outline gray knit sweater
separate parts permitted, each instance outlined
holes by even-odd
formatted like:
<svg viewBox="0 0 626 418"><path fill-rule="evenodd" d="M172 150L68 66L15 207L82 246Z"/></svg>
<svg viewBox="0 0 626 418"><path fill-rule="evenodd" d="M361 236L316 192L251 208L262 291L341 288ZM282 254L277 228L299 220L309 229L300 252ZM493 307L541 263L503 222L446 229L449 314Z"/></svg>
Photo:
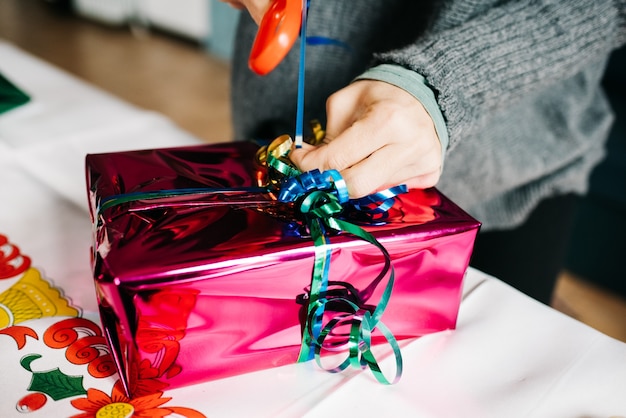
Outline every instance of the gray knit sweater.
<svg viewBox="0 0 626 418"><path fill-rule="evenodd" d="M570 192L584 193L590 171L603 155L603 146L611 121L611 113L599 85L608 54L626 41L626 0L568 0L524 1L474 0L430 2L414 0L311 0L307 35L339 40L348 46L312 45L307 48L305 121L316 118L325 121L325 99L373 65L384 63L399 65L422 74L434 90L449 133L449 140L444 171L437 187L483 223L483 229L509 228L520 223L542 198ZM247 67L247 59L257 26L243 13L237 33L232 82L233 117L236 139L267 138L294 132L297 85L298 43L273 73L263 77L254 75Z"/></svg>

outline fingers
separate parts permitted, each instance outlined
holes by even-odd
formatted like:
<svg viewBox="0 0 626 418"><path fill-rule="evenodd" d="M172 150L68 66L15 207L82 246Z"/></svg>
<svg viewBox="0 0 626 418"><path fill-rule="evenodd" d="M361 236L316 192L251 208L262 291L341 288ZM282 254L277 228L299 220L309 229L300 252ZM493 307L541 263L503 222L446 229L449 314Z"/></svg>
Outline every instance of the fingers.
<svg viewBox="0 0 626 418"><path fill-rule="evenodd" d="M239 10L246 8L253 19L258 25L261 21L265 13L268 9L271 3L271 0L218 0L224 3L228 4L232 7Z"/></svg>
<svg viewBox="0 0 626 418"><path fill-rule="evenodd" d="M291 160L303 171L308 171L316 168L322 171L332 169L339 170L346 182L351 198L358 198L380 190L402 184L415 188L426 188L434 186L439 181L441 166L441 147L436 137L425 144L412 137L406 137L399 134L395 136L396 131L385 127L381 120L386 120L399 127L400 122L394 122L395 117L390 117L383 111L356 122L341 135L334 140L316 147L307 144L303 148L293 150L290 155Z"/></svg>
<svg viewBox="0 0 626 418"><path fill-rule="evenodd" d="M303 171L308 171L316 168L322 171L333 169L342 171L354 165L363 160L376 151L382 145L373 139L374 137L365 132L366 126L358 120L338 137L329 141L327 136L326 141L319 146L305 151L305 149L294 151L291 157L292 161Z"/></svg>
<svg viewBox="0 0 626 418"><path fill-rule="evenodd" d="M378 136L375 131L371 133L367 123L361 123L368 111L368 106L361 99L361 90L351 85L330 96L327 102L327 116L326 135L322 144L309 152L297 152L292 155L292 160L302 171L308 171L316 168L322 170L335 169L341 171L353 165L366 158L384 144L384 140L375 140ZM370 117L377 118L377 113L373 113Z"/></svg>
<svg viewBox="0 0 626 418"><path fill-rule="evenodd" d="M341 172L347 186L351 198L359 198L381 190L403 184L410 188L428 188L433 186L438 182L440 175L440 166L435 159L421 160L414 161L404 157L411 155L406 148L399 144L383 147L378 151L355 165Z"/></svg>
<svg viewBox="0 0 626 418"><path fill-rule="evenodd" d="M400 184L415 188L426 188L434 186L440 178L442 159L442 150L432 120L420 102L403 90L385 83L372 81L364 82L359 81L331 96L327 104L328 120L326 137L322 145L315 147L304 147L293 151L290 155L291 160L303 171L336 169L341 173L346 183L351 198L358 198Z"/></svg>
<svg viewBox="0 0 626 418"><path fill-rule="evenodd" d="M220 1L227 4L232 7L239 10L243 9L245 7L240 1L234 0L218 0Z"/></svg>
<svg viewBox="0 0 626 418"><path fill-rule="evenodd" d="M366 109L361 101L361 91L355 87L361 87L356 83L345 88L331 95L326 102L326 108L327 118L325 143L330 142L350 127L353 123L361 118Z"/></svg>
<svg viewBox="0 0 626 418"><path fill-rule="evenodd" d="M410 188L418 188L422 189L435 186L441 175L441 166L438 158L425 158L414 161L407 159L399 159L399 155L410 156L410 152L399 144L384 147L353 165L343 170L339 170L346 183L350 198L359 198L381 190L403 184ZM304 168L300 162L309 154L322 148L306 144L300 149L293 150L289 158L303 171L308 171L317 168L323 171L334 167L314 167Z"/></svg>

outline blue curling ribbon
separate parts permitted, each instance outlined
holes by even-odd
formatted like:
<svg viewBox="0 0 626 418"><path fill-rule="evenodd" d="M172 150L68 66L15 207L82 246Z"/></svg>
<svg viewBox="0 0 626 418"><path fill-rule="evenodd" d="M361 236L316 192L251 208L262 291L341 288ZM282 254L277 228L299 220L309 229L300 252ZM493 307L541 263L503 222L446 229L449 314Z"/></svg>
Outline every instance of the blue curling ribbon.
<svg viewBox="0 0 626 418"><path fill-rule="evenodd" d="M351 51L350 46L342 41L330 38L318 36L306 36L307 29L308 11L310 4L310 0L300 0L303 2L300 33L301 45L300 43L298 76L297 91L296 114L295 140L296 148L301 148L303 140L304 110L305 67L306 57L306 45L319 46L324 45L341 47Z"/></svg>
<svg viewBox="0 0 626 418"><path fill-rule="evenodd" d="M405 193L409 190L406 185L399 185L394 187L369 195L359 199L355 199L351 200L351 205L357 210L369 213L383 213L388 211L393 205L395 201L395 197L400 194Z"/></svg>
<svg viewBox="0 0 626 418"><path fill-rule="evenodd" d="M309 0L302 0L303 4L302 10L301 27L301 39L299 63L298 80L296 117L295 143L297 148L301 148L303 140L304 103L305 64L306 52L306 40L307 14L309 6Z"/></svg>
<svg viewBox="0 0 626 418"><path fill-rule="evenodd" d="M307 45L316 46L335 46L343 48L349 51L353 50L348 44L342 41L335 39L326 37L316 36L307 36L306 41Z"/></svg>
<svg viewBox="0 0 626 418"><path fill-rule="evenodd" d="M290 202L294 201L299 197L310 191L317 190L325 190L329 193L332 193L338 200L340 204L348 202L349 198L347 188L344 180L337 170L329 170L322 173L316 169L311 171L303 173L294 177L287 178L282 182L278 196L278 200L282 202Z"/></svg>

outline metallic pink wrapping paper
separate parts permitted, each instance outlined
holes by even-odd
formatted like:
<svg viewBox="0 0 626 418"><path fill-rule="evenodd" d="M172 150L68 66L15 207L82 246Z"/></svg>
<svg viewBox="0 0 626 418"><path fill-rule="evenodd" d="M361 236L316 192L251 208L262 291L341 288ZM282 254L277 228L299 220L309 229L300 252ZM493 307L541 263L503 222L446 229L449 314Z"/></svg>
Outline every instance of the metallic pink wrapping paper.
<svg viewBox="0 0 626 418"><path fill-rule="evenodd" d="M296 362L301 341L302 298L311 279L314 249L311 239L294 232L293 224L285 220L285 205L275 202L268 193L226 193L202 199L196 207L178 205L175 200L163 206L147 202L124 203L96 214L98 201L113 195L169 189L206 187L215 188L255 187L264 170L255 164L256 144L242 142L212 145L91 155L87 156L87 183L94 236L92 265L103 324L124 384L134 394L181 386ZM382 319L399 340L455 327L464 275L480 224L434 189L424 191L416 190L400 196L385 224L364 227L385 246L392 258L397 278L391 299ZM373 245L343 235L331 236L332 254L330 281L347 282L362 293L378 273L384 257ZM381 297L384 285L378 285L365 303L374 306Z"/></svg>

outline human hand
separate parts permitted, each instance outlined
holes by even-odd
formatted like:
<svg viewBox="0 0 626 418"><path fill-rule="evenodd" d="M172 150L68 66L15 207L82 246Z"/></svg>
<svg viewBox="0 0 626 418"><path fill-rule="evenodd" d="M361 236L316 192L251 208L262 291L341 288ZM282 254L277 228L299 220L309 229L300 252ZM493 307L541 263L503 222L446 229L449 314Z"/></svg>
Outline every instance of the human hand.
<svg viewBox="0 0 626 418"><path fill-rule="evenodd" d="M271 3L271 0L219 0L228 4L232 7L238 9L247 9L253 19L258 25L261 21L265 13L268 9Z"/></svg>
<svg viewBox="0 0 626 418"><path fill-rule="evenodd" d="M432 119L420 102L409 93L398 87L381 81L369 80L359 80L333 94L327 101L327 116L326 137L321 145L315 146L304 144L302 148L291 150L290 159L301 171L337 169L346 181L350 197L357 198L404 183L410 188L426 188L434 186L439 180L442 164L442 150Z"/></svg>

